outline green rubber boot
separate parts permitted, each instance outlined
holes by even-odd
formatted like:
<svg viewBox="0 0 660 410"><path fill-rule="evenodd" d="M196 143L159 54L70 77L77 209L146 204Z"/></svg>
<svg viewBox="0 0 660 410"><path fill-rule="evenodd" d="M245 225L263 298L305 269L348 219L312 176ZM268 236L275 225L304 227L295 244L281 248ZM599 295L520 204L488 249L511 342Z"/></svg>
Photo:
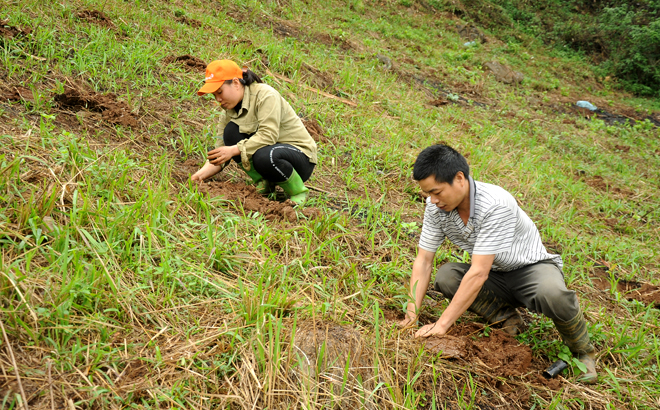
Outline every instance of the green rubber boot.
<svg viewBox="0 0 660 410"><path fill-rule="evenodd" d="M597 372L595 366L595 350L590 341L586 322L583 315L582 311L579 311L575 318L565 322L553 318L553 321L564 342L576 358L586 366L587 371L578 377L576 381L588 384L592 384L597 383Z"/></svg>
<svg viewBox="0 0 660 410"><path fill-rule="evenodd" d="M512 336L517 336L520 332L524 324L522 319L516 309L512 306L498 298L490 289L482 288L474 301L468 310L481 316L490 324L502 324L502 330L506 333Z"/></svg>
<svg viewBox="0 0 660 410"><path fill-rule="evenodd" d="M276 184L283 188L289 199L295 203L299 206L302 206L305 202L308 194L308 190L305 186L301 178L298 173L294 169L289 179L283 182L279 182Z"/></svg>
<svg viewBox="0 0 660 410"><path fill-rule="evenodd" d="M261 176L256 170L252 161L250 161L250 170L246 170L240 162L239 167L251 178L256 189L259 194L268 194L274 192L274 186L268 181Z"/></svg>

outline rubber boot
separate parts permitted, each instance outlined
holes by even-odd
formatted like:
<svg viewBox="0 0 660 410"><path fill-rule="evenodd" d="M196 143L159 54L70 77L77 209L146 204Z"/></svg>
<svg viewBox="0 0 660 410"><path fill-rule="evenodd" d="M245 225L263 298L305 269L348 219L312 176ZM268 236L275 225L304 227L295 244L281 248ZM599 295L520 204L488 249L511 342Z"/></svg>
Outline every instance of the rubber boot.
<svg viewBox="0 0 660 410"><path fill-rule="evenodd" d="M468 310L469 310L483 317L490 324L502 323L504 332L512 336L517 336L520 332L524 322L515 308L497 297L494 292L483 287L477 297Z"/></svg>
<svg viewBox="0 0 660 410"><path fill-rule="evenodd" d="M305 202L308 194L308 190L305 186L301 178L295 169L294 169L289 179L283 182L279 182L276 184L283 188L289 199L301 207Z"/></svg>
<svg viewBox="0 0 660 410"><path fill-rule="evenodd" d="M240 162L239 167L251 178L256 189L259 194L268 194L274 192L274 186L268 181L261 176L256 170L252 161L250 161L250 170L246 170Z"/></svg>
<svg viewBox="0 0 660 410"><path fill-rule="evenodd" d="M553 321L564 342L576 358L586 366L587 371L578 377L577 381L587 384L593 384L597 382L597 372L595 366L595 350L590 341L586 323L582 311L579 311L575 318L565 322L555 319Z"/></svg>

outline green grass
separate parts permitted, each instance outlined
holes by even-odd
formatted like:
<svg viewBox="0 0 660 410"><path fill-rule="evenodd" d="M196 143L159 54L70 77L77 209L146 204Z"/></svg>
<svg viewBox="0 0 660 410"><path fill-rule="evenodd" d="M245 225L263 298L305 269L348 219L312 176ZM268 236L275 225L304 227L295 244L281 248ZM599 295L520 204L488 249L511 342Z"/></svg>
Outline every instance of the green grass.
<svg viewBox="0 0 660 410"><path fill-rule="evenodd" d="M501 185L513 193L538 226L545 241L564 255L567 284L578 292L598 348L601 383L591 390L571 383L554 392L512 377L503 380L528 396L507 396L510 408L607 408L655 409L660 390L656 377L660 358L658 310L624 298L619 292L597 292L589 279L596 266L608 265L614 277L658 283L658 185L660 164L658 130L648 125L615 126L558 113L537 101L559 101L566 95L594 96L643 111L659 110L657 101L634 98L598 86L590 67L583 61L554 54L534 43L511 44L497 40L466 49L454 29L456 21L414 2L353 3L332 1L327 8L304 2L247 2L241 6L191 1L128 2L111 0L75 2L3 1L0 15L9 25L32 28L31 35L0 40L0 88L22 86L32 91L32 101L0 102L0 297L3 323L11 344L1 341L3 407L19 408L20 396L14 376L15 364L32 408L49 407L52 393L57 407L71 400L79 408L330 408L347 400L355 407L394 408L477 408L500 397L488 370L433 357L382 313L403 306L423 211L410 170L419 150L443 140L466 153L476 179ZM321 210L321 216L292 223L270 220L245 210L234 198L210 197L179 177L184 159L199 159L216 134L217 107L195 93L204 75L161 60L187 53L203 59L230 58L249 65L288 99L296 110L320 121L329 141L320 144L319 163L310 184L331 194L316 191L310 203ZM319 368L309 381L300 372L302 357L294 345L295 330L311 321L353 326L361 337L363 367L354 364L350 354ZM54 104L53 95L74 83L100 93L112 92L130 106L140 125L135 128L116 127L85 111L72 115ZM561 351L560 339L547 319L538 317L520 338L540 360L554 360ZM328 90L358 103L357 109L306 90L303 61L327 74L335 82ZM445 90L489 105L485 109L466 105L424 106L441 92L407 79L413 73L442 83ZM493 59L512 65L528 78L518 87L504 85L483 73L482 64ZM101 9L116 26L110 29L75 17L81 9ZM301 38L280 38L263 21L291 20ZM175 21L175 10L205 23L200 29ZM445 243L435 263L456 259L457 249ZM278 82L266 74L261 58L268 58L270 72L289 76L294 83ZM319 42L322 33L354 45L347 49ZM374 55L381 53L395 60L395 70L387 70ZM607 191L588 183L598 175L611 186ZM226 179L244 180L237 170L228 170ZM442 305L427 309L436 318ZM616 229L603 221L617 218Z"/></svg>

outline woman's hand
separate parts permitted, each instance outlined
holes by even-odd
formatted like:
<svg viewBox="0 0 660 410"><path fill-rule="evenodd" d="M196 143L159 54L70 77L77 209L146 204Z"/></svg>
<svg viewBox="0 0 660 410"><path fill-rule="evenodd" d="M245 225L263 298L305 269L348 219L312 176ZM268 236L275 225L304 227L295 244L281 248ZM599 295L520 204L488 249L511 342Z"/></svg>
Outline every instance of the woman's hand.
<svg viewBox="0 0 660 410"><path fill-rule="evenodd" d="M240 155L240 151L237 146L225 146L214 149L208 153L207 157L210 163L217 166L220 166L232 159L235 156Z"/></svg>
<svg viewBox="0 0 660 410"><path fill-rule="evenodd" d="M214 165L207 161L204 166L194 174L190 177L192 181L200 182L216 174L221 171L224 167Z"/></svg>

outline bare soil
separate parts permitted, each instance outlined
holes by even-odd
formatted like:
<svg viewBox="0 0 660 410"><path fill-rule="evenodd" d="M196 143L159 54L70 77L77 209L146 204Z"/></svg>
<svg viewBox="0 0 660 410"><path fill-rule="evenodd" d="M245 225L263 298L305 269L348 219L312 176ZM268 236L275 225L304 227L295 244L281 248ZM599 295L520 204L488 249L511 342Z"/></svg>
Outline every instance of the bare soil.
<svg viewBox="0 0 660 410"><path fill-rule="evenodd" d="M282 220L290 222L297 222L300 214L302 217L312 218L320 216L321 212L318 208L310 207L304 207L298 210L294 209L295 204L291 201L287 199L282 202L271 200L257 192L255 187L244 183L236 183L224 180L218 180L218 176L199 184L199 191L213 197L220 196L230 200L234 200L243 207L245 211L258 212L264 216L267 220ZM199 169L200 165L198 160L191 159L179 164L174 172L174 178L182 182Z"/></svg>
<svg viewBox="0 0 660 410"><path fill-rule="evenodd" d="M101 26L109 28L114 28L115 26L111 19L108 18L103 12L96 10L82 10L76 14L76 17L81 20L100 25Z"/></svg>
<svg viewBox="0 0 660 410"><path fill-rule="evenodd" d="M12 86L2 91L2 97L0 97L1 100L13 101L14 102L23 101L34 102L33 94L31 90L25 87L19 86Z"/></svg>
<svg viewBox="0 0 660 410"><path fill-rule="evenodd" d="M315 142L319 142L326 143L330 140L325 136L325 131L321 126L315 119L311 118L303 118L302 121L311 137L313 138Z"/></svg>
<svg viewBox="0 0 660 410"><path fill-rule="evenodd" d="M184 66L187 70L191 71L200 72L204 72L206 68L207 64L201 59L191 55L188 54L180 56L169 56L162 60L166 64L174 63L178 63Z"/></svg>
<svg viewBox="0 0 660 410"><path fill-rule="evenodd" d="M129 106L124 102L118 101L116 95L111 93L105 94L100 94L93 92L88 92L77 89L69 88L64 93L55 95L54 100L57 105L61 108L69 109L74 111L87 110L101 113L104 120L110 123L124 126L137 127L137 120L131 112Z"/></svg>
<svg viewBox="0 0 660 410"><path fill-rule="evenodd" d="M0 20L0 37L10 38L28 35L32 30L28 28L23 29L16 27L8 25L8 21Z"/></svg>
<svg viewBox="0 0 660 410"><path fill-rule="evenodd" d="M176 19L178 22L189 26L195 28L199 28L203 26L203 24L201 21L184 16L181 16Z"/></svg>
<svg viewBox="0 0 660 410"><path fill-rule="evenodd" d="M622 294L628 300L636 300L647 305L652 305L655 309L660 309L660 286L653 285L649 283L644 283L631 280L620 279L615 276L616 286L616 290ZM610 291L612 288L612 282L610 276L609 271L600 267L594 273L591 280L596 288L605 291Z"/></svg>

